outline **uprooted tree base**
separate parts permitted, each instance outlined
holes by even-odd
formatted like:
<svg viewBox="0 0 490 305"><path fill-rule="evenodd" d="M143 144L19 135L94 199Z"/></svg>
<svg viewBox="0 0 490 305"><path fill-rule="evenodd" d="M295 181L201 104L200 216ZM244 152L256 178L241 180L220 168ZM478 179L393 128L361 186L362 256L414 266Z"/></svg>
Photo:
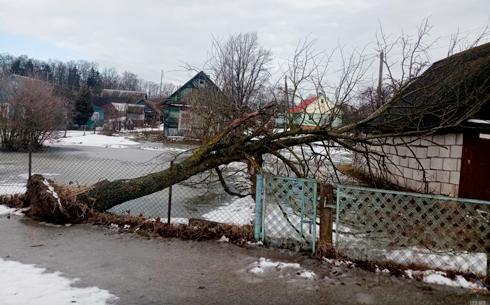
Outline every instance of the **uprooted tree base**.
<svg viewBox="0 0 490 305"><path fill-rule="evenodd" d="M34 218L44 221L57 224L74 223L79 223L87 219L93 212L87 205L76 200L76 195L81 192L85 192L88 188L75 188L60 186L40 175L33 175L29 180L27 186L27 190L24 201L24 205L30 207L28 215Z"/></svg>

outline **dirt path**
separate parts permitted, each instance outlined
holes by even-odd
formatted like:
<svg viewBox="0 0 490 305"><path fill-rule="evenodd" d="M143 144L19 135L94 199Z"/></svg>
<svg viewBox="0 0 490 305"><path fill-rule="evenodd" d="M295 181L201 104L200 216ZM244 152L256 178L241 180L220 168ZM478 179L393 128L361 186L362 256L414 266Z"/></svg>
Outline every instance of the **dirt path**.
<svg viewBox="0 0 490 305"><path fill-rule="evenodd" d="M79 287L96 286L120 297L119 304L352 304L469 304L477 298L469 295L469 289L457 289L439 286L433 286L383 275L379 276L368 272L343 268L339 269L291 252L238 246L214 242L191 242L174 239L148 239L132 234L118 234L116 230L86 225L58 228L41 225L29 219L0 217L0 257L46 268L51 272L60 271L65 277L80 278ZM261 257L283 262L301 264L301 269L269 267L260 273L250 273ZM315 273L315 279L309 279L299 275L311 271ZM490 304L489 297L483 296L479 300Z"/></svg>

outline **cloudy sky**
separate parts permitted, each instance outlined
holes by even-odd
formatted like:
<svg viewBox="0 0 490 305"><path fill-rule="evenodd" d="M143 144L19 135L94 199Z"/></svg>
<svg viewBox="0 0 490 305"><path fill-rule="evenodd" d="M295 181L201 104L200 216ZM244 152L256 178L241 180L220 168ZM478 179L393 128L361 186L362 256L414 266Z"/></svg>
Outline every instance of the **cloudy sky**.
<svg viewBox="0 0 490 305"><path fill-rule="evenodd" d="M381 23L385 32L399 34L402 28L405 32L413 32L423 19L430 16L430 22L433 26L431 38L442 36L432 57L439 58L444 56L449 40L447 36L458 31L476 36L487 24L490 16L490 0L484 0L315 0L151 0L69 0L0 0L0 53L6 52L15 55L26 54L31 57L42 59L56 58L62 60L81 59L97 61L103 67L116 67L120 72L128 70L147 80L159 82L161 69L165 70L165 81L177 83L185 82L190 73L182 70L182 61L202 68L209 48L211 37L224 37L232 33L256 31L263 46L270 48L278 60L285 58L293 52L298 41L308 35L317 38L316 50L331 50L340 43L350 47L361 47L373 41L377 30ZM367 51L374 52L374 45L369 45Z"/></svg>

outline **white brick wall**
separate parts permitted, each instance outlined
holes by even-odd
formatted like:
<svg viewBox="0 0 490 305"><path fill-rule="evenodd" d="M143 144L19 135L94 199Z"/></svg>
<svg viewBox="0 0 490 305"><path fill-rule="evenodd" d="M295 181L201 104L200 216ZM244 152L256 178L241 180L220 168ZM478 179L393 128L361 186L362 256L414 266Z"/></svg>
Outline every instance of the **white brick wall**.
<svg viewBox="0 0 490 305"><path fill-rule="evenodd" d="M430 193L458 197L461 164L463 139L463 133L457 134L448 134L429 136L423 138L413 137L407 137L390 139L386 139L385 143L395 144L408 143L408 148L404 146L395 146L388 145L373 147L373 150L380 151L384 151L388 158L385 168L379 168L377 162L371 162L372 171L377 175L403 187L411 189L415 191L424 191L425 187L424 178L424 170L428 188ZM366 161L360 154L355 157L355 167L367 173L367 166L362 166Z"/></svg>

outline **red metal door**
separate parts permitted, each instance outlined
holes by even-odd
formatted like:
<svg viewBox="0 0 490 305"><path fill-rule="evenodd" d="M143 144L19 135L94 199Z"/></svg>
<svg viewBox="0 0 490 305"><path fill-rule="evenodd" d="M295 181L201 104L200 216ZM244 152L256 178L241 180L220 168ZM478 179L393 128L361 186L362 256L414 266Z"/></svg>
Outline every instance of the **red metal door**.
<svg viewBox="0 0 490 305"><path fill-rule="evenodd" d="M485 200L490 201L490 133L468 132L464 133L463 147L463 151L461 169L461 173L459 197L464 198Z"/></svg>

